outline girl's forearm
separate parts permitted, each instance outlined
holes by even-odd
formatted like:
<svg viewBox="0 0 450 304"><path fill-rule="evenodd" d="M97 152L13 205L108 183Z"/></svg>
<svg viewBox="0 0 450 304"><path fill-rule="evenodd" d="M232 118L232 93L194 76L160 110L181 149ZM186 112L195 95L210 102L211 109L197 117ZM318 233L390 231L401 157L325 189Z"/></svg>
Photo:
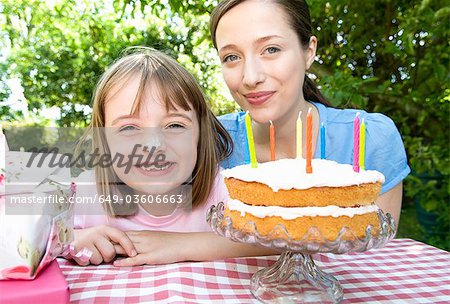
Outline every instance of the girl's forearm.
<svg viewBox="0 0 450 304"><path fill-rule="evenodd" d="M189 237L185 238L186 242L181 249L185 260L196 261L204 261L238 257L269 255L275 255L280 253L280 251L264 247L242 243L235 242L211 232L201 232L197 233L188 233Z"/></svg>

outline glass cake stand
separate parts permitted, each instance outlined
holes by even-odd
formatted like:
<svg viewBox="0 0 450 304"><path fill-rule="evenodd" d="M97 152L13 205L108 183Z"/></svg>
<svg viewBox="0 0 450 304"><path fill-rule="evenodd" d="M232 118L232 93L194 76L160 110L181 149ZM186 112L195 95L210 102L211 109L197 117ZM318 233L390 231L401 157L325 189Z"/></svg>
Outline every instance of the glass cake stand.
<svg viewBox="0 0 450 304"><path fill-rule="evenodd" d="M378 213L380 224L378 235L374 236L370 233L373 227L369 225L366 230L365 238L357 238L349 228L343 228L336 239L332 241L326 240L316 227L311 227L301 240L293 240L288 234L284 226L278 224L267 237L259 235L253 221L247 222L244 231L234 229L230 217L223 218L224 205L221 201L217 206L210 207L207 216L208 223L216 233L234 241L264 246L271 248L283 251L279 258L273 265L257 271L251 278L251 292L258 299L266 303L339 303L343 298L343 290L338 280L333 276L322 271L314 262L311 255L315 253L331 253L340 254L352 252L360 252L375 248L380 248L395 236L396 229L394 221L390 214L386 214L380 209Z"/></svg>

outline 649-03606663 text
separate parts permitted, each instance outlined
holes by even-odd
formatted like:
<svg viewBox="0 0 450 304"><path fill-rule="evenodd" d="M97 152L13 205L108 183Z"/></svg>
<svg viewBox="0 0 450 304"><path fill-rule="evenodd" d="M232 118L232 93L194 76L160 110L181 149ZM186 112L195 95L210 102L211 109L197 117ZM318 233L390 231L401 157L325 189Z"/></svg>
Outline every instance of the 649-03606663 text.
<svg viewBox="0 0 450 304"><path fill-rule="evenodd" d="M126 195L122 196L116 195L95 195L94 202L97 198L99 203L119 203L121 204L126 203L154 204L182 204L184 196L181 194L162 194L154 195L150 194L146 195L139 195L135 194L133 195Z"/></svg>
<svg viewBox="0 0 450 304"><path fill-rule="evenodd" d="M95 196L77 196L69 198L69 203L84 204L92 204L98 201L100 204L109 203L117 203L121 204L125 203L156 204L183 204L183 195L179 194L165 195L127 195L123 196L115 195L100 195L96 194ZM49 195L43 196L27 195L25 196L15 196L11 197L9 203L12 204L61 204L66 202L66 198L59 195Z"/></svg>

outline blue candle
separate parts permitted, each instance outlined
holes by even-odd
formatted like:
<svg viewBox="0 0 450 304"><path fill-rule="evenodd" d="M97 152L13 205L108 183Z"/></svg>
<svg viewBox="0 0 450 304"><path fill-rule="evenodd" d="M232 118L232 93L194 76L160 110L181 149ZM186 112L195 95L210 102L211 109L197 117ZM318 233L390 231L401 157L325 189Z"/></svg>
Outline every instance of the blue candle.
<svg viewBox="0 0 450 304"><path fill-rule="evenodd" d="M321 124L320 130L321 148L321 159L325 159L325 127L323 121Z"/></svg>

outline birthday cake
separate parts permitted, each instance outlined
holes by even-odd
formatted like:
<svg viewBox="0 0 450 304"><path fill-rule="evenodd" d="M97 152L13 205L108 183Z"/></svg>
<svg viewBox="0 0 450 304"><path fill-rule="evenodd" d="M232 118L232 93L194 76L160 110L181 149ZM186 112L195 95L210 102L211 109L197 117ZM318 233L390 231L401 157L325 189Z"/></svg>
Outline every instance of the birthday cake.
<svg viewBox="0 0 450 304"><path fill-rule="evenodd" d="M373 203L379 195L384 178L383 174L373 170L362 170L356 173L351 165L343 164L328 160L320 159L312 159L313 172L309 174L305 173L306 163L304 159L283 159L259 164L257 168L253 168L249 165L243 165L222 171L230 196L229 200L226 205L224 216L230 218L234 229L252 232L255 228L261 236L270 236L280 224L285 228L289 236L295 240L309 239L319 241L336 239L341 234L342 239L351 239L365 237L367 226L372 225L371 234L376 235L379 231L378 207ZM310 227L316 227L315 233L311 233Z"/></svg>

